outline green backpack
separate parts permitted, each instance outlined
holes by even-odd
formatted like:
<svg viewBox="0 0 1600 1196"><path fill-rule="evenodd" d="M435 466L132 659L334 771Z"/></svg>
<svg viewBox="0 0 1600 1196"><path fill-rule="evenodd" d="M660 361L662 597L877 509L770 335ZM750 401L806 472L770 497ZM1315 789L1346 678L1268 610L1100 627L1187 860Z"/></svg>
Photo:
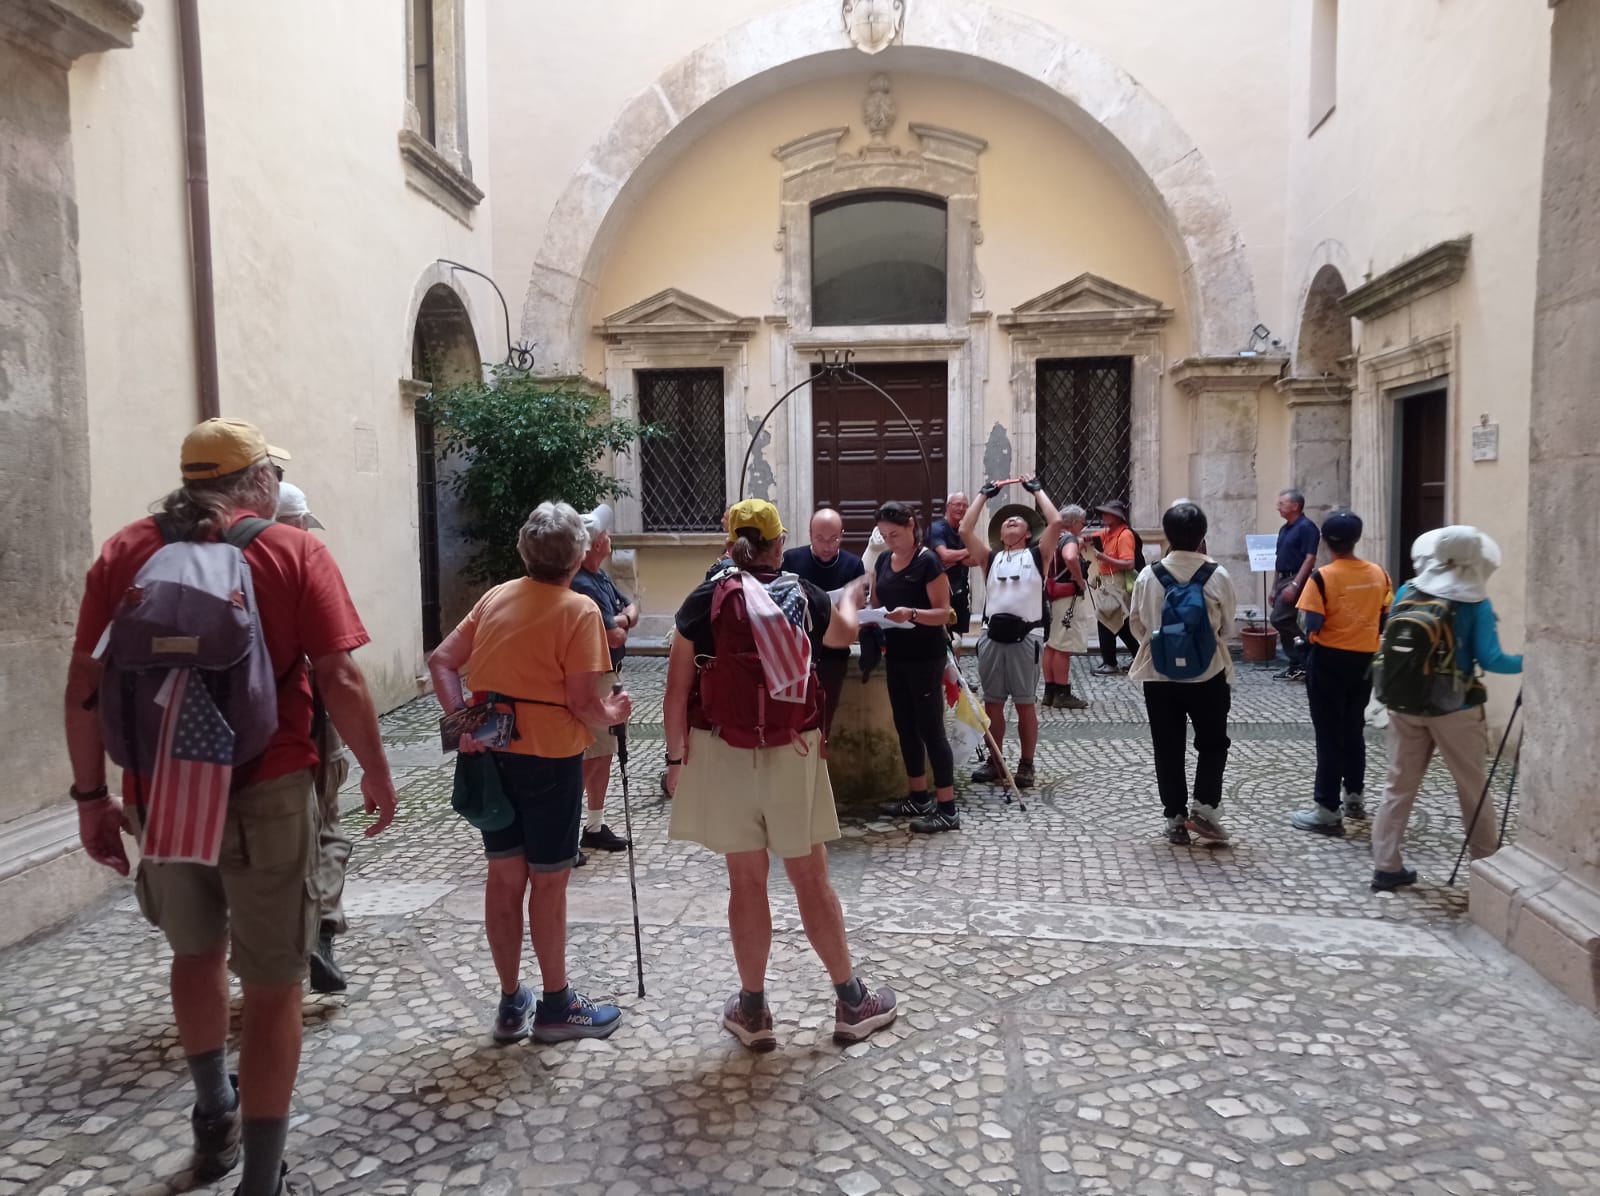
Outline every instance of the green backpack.
<svg viewBox="0 0 1600 1196"><path fill-rule="evenodd" d="M1373 663L1375 696L1390 710L1411 715L1434 716L1455 712L1465 706L1468 686L1456 663L1453 602L1410 588L1388 616L1382 636L1380 650Z"/></svg>

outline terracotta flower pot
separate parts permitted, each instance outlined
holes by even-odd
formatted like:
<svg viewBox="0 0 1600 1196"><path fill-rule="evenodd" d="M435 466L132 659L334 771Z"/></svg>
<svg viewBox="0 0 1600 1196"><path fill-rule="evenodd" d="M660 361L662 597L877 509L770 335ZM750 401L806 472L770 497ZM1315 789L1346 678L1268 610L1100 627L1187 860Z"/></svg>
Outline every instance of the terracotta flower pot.
<svg viewBox="0 0 1600 1196"><path fill-rule="evenodd" d="M1252 662L1265 662L1273 659L1277 650L1278 632L1272 627L1245 627L1241 632L1244 660Z"/></svg>

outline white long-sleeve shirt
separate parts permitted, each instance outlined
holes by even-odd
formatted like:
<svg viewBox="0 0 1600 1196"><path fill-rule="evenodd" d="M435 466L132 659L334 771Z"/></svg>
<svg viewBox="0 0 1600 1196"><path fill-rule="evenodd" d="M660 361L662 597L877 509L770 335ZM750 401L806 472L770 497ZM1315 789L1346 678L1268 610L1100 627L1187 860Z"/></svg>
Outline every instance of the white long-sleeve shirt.
<svg viewBox="0 0 1600 1196"><path fill-rule="evenodd" d="M1149 642L1151 631L1159 625L1167 591L1148 566L1140 572L1134 587L1128 621L1140 646L1128 675L1134 681L1171 681L1156 670L1152 662ZM1233 662L1227 646L1234 634L1235 590L1226 569L1219 565L1205 584L1204 593L1217 643L1214 658L1203 673L1183 681L1197 683L1207 681L1224 672L1231 688L1234 681ZM1173 550L1161 562L1178 582L1186 582L1211 558L1201 553Z"/></svg>

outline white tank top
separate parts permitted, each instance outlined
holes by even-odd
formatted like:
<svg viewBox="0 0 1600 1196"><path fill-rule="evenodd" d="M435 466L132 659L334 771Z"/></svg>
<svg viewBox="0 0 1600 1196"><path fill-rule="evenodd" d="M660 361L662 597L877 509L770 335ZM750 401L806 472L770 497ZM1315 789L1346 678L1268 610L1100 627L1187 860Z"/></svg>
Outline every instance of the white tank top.
<svg viewBox="0 0 1600 1196"><path fill-rule="evenodd" d="M1015 615L1030 622L1039 622L1044 618L1043 595L1043 578L1035 562L1033 550L1024 546L1017 550L1000 549L992 553L986 580L987 589L985 607L986 614L991 616L1002 613Z"/></svg>

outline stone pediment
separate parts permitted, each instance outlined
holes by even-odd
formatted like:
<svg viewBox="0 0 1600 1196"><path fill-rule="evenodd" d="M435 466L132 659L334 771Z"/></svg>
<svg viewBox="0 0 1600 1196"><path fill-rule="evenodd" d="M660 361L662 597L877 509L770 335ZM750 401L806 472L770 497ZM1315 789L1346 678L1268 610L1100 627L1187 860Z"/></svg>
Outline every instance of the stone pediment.
<svg viewBox="0 0 1600 1196"><path fill-rule="evenodd" d="M742 317L676 288L668 288L604 318L593 331L613 343L640 338L686 337L724 339L730 338L749 339L760 321L753 317Z"/></svg>
<svg viewBox="0 0 1600 1196"><path fill-rule="evenodd" d="M999 318L1000 327L1011 329L1034 329L1046 327L1081 327L1091 325L1126 328L1159 326L1171 317L1173 311L1157 300L1088 272L1019 305L1009 315Z"/></svg>

